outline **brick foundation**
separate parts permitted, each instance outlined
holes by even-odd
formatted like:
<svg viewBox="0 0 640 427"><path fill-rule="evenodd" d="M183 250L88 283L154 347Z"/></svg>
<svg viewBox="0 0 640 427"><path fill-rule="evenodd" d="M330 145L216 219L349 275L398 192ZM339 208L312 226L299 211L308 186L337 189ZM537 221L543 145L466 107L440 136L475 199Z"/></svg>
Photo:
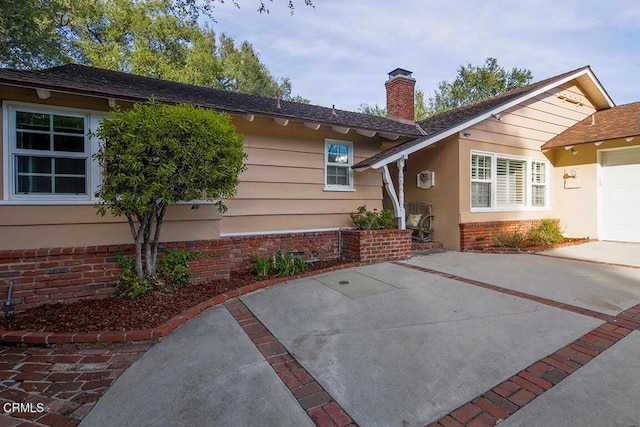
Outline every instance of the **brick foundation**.
<svg viewBox="0 0 640 427"><path fill-rule="evenodd" d="M4 307L11 283L13 287L10 311L23 310L46 303L65 302L106 297L116 292L115 282L121 271L116 257L120 253L133 255L133 245L112 245L106 246L77 247L0 251L0 304ZM160 250L185 250L206 255L191 262L192 283L199 283L228 278L231 271L239 271L247 269L253 255L269 256L280 251L305 252L304 257L331 260L339 257L339 231L269 234L250 236L233 236L210 240L162 243ZM343 230L343 256L347 261L367 263L408 258L411 253L411 243L410 232L399 230L363 231Z"/></svg>
<svg viewBox="0 0 640 427"><path fill-rule="evenodd" d="M342 254L344 259L352 262L371 263L385 261L391 261L410 258L411 254L411 238L412 230L402 230L393 229L389 230L346 230L342 231Z"/></svg>
<svg viewBox="0 0 640 427"><path fill-rule="evenodd" d="M22 310L46 303L65 302L105 297L116 292L114 283L120 272L116 254L123 253L129 255L133 254L133 245L110 245L106 246L76 247L0 251L0 304L4 307L11 282L13 285L11 311ZM162 243L160 249L184 250L206 254L191 263L192 281L198 283L229 277L230 272L246 269L253 254L268 255L280 251L305 251L305 257L314 257L324 260L336 259L338 255L338 231L295 233L229 237L212 240Z"/></svg>
<svg viewBox="0 0 640 427"><path fill-rule="evenodd" d="M511 233L518 231L525 233L531 228L537 226L541 220L517 220L513 221L501 221L483 222L465 223L459 224L460 230L460 251L473 250L481 250L492 246L492 236L498 232L504 232Z"/></svg>

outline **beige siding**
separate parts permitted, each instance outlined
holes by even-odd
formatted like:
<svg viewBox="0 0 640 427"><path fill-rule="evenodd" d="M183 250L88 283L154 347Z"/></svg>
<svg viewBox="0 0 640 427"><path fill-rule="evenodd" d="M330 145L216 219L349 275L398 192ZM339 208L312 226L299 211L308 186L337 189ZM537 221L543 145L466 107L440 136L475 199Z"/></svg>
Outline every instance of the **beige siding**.
<svg viewBox="0 0 640 427"><path fill-rule="evenodd" d="M3 174L1 170L4 166L3 150L0 148L0 250L15 249L29 249L53 247L84 246L111 244L126 244L133 241L125 218L115 218L109 215L102 217L96 214L96 210L91 204L77 205L51 205L25 204L21 205L2 203L4 196ZM219 234L220 215L215 206L207 205L193 211L189 205L171 206L168 212L161 236L163 241L177 241L218 238ZM109 109L107 99L83 97L51 92L51 97L45 100L39 99L35 90L15 88L0 86L0 97L3 101L36 104L44 106L60 106L93 111L105 111ZM2 132L2 144L6 144L4 132ZM7 124L0 122L0 131Z"/></svg>
<svg viewBox="0 0 640 427"><path fill-rule="evenodd" d="M324 139L333 139L353 142L355 163L379 152L381 141L378 137L370 138L361 136L352 131L346 134L337 133L326 127L314 131L298 123L291 122L286 126L281 126L266 118L257 118L250 123L242 119L235 120L238 129L245 137L245 151L248 155L246 171L242 175L236 198L225 202L229 208L222 218L221 233L226 234L346 227L351 225L348 213L356 210L357 206L366 205L369 209L382 208L382 181L380 171L354 172L354 191L326 191L324 184Z"/></svg>
<svg viewBox="0 0 640 427"><path fill-rule="evenodd" d="M40 206L36 205L20 206L0 206L0 250L15 249L28 249L52 247L85 246L112 244L127 244L133 241L126 218L121 217L117 218L108 215L104 217L97 215L94 206ZM161 237L161 241L180 241L218 238L220 215L214 205L202 205L198 210L193 210L190 205L178 205L169 207Z"/></svg>
<svg viewBox="0 0 640 427"><path fill-rule="evenodd" d="M261 232L274 232L283 231L329 229L353 226L347 214L320 214L306 213L295 215L272 215L256 216L252 215L231 217L224 216L222 223L224 227L224 233L231 234L241 234Z"/></svg>
<svg viewBox="0 0 640 427"><path fill-rule="evenodd" d="M475 222L537 219L549 217L560 217L560 213L568 208L568 203L561 202L556 189L559 171L552 166L550 182L550 208L541 210L478 212L471 212L470 201L470 154L473 150L545 160L545 156L540 149L541 145L570 126L590 115L595 111L593 104L574 83L567 83L502 112L499 120L492 118L483 121L437 144L432 148L410 155L407 168L407 185L413 185L407 192L407 200L428 200L434 203L436 239L442 241L447 248L459 249L459 223ZM413 182L416 173L425 169L436 171L436 186L429 190L417 190ZM576 102L568 102L560 97L572 98Z"/></svg>
<svg viewBox="0 0 640 427"><path fill-rule="evenodd" d="M562 86L543 93L502 113L500 121L492 118L485 120L461 133L470 135L461 137L460 165L461 173L460 200L460 222L493 221L542 218L552 216L554 205L553 193L551 194L550 209L541 210L471 213L470 202L470 151L474 150L499 153L536 159L546 159L540 149L541 145L567 128L593 113L596 109L576 84L568 83ZM572 103L560 98L563 97L570 98L581 104ZM554 183L550 182L552 189ZM553 176L556 171L551 171Z"/></svg>
<svg viewBox="0 0 640 427"><path fill-rule="evenodd" d="M595 112L595 108L576 86L571 84L567 84L539 95L519 105L502 112L499 120L492 118L483 121L462 132L470 135L464 138L478 142L489 143L498 146L514 147L531 150L539 150L541 145L574 124ZM582 105L569 102L559 97L571 98ZM496 147L494 151L498 152L502 148Z"/></svg>
<svg viewBox="0 0 640 427"><path fill-rule="evenodd" d="M324 139L351 141L354 147L354 163L378 153L383 140L378 136L369 138L356 134L353 130L343 135L324 125L317 132L293 121L284 127L267 118L255 118L252 122L236 116L233 120L238 129L245 137L245 150L248 155L246 172L241 175L236 199L226 201L229 211L221 217L214 206L208 205L194 211L187 206L171 207L161 237L167 241L217 238L221 233L246 233L271 231L343 227L351 225L348 214L362 204L372 208L382 208L381 171L354 173L354 191L325 191L324 186ZM53 206L4 204L0 203L0 249L11 249L127 243L131 241L128 225L122 218L99 217L92 205ZM0 97L4 100L103 111L108 111L108 100L63 94L52 92L50 99L40 100L34 90L0 87ZM0 175L0 191L3 189Z"/></svg>

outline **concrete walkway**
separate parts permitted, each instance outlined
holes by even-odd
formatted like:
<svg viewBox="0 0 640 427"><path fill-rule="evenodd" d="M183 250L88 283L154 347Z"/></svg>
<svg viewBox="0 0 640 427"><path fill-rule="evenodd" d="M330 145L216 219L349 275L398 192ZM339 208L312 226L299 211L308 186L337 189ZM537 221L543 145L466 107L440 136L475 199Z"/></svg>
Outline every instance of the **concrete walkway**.
<svg viewBox="0 0 640 427"><path fill-rule="evenodd" d="M541 255L603 263L607 263L615 265L623 265L636 267L640 268L640 243L613 242L607 241L600 241L596 242L591 242L579 245L560 248L550 250L538 253Z"/></svg>
<svg viewBox="0 0 640 427"><path fill-rule="evenodd" d="M414 426L423 425L493 425L502 418L513 425L572 425L573 420L606 420L606 425L629 425L640 420L640 406L621 401L638 394L640 371L628 355L640 351L639 332L631 332L640 326L640 270L532 255L500 255L449 252L411 259L405 263L384 263L302 279L265 289L209 310L186 324L150 350L118 379L84 420L82 425L229 425L233 426L310 425Z"/></svg>

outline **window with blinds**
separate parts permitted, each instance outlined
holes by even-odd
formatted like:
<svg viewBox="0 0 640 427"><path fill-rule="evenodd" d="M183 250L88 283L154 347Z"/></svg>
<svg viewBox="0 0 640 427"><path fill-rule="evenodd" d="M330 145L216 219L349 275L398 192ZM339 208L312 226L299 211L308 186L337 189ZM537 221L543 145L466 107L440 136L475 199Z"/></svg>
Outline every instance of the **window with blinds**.
<svg viewBox="0 0 640 427"><path fill-rule="evenodd" d="M505 156L494 153L475 153L471 152L471 208L484 211L489 210L523 210L531 208L548 208L548 163L543 161Z"/></svg>
<svg viewBox="0 0 640 427"><path fill-rule="evenodd" d="M526 162L521 160L498 158L496 164L496 205L505 207L512 206L525 206L526 202L526 192L525 183L526 185L525 170Z"/></svg>

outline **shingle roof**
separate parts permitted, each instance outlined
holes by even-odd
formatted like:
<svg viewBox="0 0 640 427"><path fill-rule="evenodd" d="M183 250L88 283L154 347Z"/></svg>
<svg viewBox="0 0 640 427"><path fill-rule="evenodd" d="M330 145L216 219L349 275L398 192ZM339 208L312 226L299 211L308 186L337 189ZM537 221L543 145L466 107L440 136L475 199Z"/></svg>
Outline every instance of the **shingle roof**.
<svg viewBox="0 0 640 427"><path fill-rule="evenodd" d="M553 138L543 145L541 149L549 149L574 145L584 143L608 140L620 138L633 137L640 135L640 102L636 102L629 104L621 105L605 110L598 111Z"/></svg>
<svg viewBox="0 0 640 427"><path fill-rule="evenodd" d="M6 69L0 69L0 83L68 92L100 97L110 97L128 101L146 101L152 96L159 101L170 103L187 103L235 114L252 114L278 118L291 119L315 123L395 134L411 137L421 135L416 126L402 123L387 118L342 110L281 100L277 109L277 99L178 83L74 64L37 71L25 71Z"/></svg>
<svg viewBox="0 0 640 427"><path fill-rule="evenodd" d="M519 100L523 100L532 95L537 91L560 82L567 78L590 70L589 65L538 82L502 93L486 99L467 104L426 119L418 123L425 133L419 138L408 141L398 145L365 160L353 166L354 169L364 169L396 157L404 152L414 152L421 144L440 136L442 140L451 134L454 129L467 125L471 125L474 121L503 106Z"/></svg>

